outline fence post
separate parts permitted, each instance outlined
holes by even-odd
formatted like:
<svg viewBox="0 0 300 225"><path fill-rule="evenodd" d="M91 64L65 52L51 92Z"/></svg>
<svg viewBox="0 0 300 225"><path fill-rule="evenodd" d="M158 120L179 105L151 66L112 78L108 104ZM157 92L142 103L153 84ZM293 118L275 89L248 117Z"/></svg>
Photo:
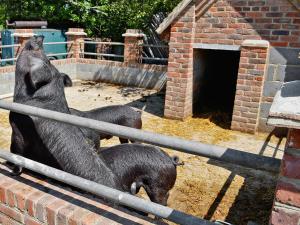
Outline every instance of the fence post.
<svg viewBox="0 0 300 225"><path fill-rule="evenodd" d="M33 30L31 29L16 29L14 33L12 35L17 41L18 42L14 44L19 44L22 46L20 47L16 47L14 48L15 52L15 57L21 52L27 40L34 36Z"/></svg>
<svg viewBox="0 0 300 225"><path fill-rule="evenodd" d="M73 41L73 43L68 43L67 48L69 49L66 51L71 52L74 54L68 55L68 58L74 58L79 59L80 57L80 52L84 50L84 45L83 41L84 39L87 35L82 28L69 28L67 32L65 33L67 36L67 41Z"/></svg>
<svg viewBox="0 0 300 225"><path fill-rule="evenodd" d="M134 29L128 29L125 31L127 32L122 35L124 38L124 62L128 63L129 64L136 64L140 62L141 53L141 49L140 45L143 44L143 38L145 35L140 31L142 30Z"/></svg>

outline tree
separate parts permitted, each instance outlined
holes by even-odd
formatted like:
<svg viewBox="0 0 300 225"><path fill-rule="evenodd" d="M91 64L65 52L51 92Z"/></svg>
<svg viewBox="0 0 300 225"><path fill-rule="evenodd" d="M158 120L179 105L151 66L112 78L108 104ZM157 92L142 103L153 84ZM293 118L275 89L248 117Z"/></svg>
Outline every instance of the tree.
<svg viewBox="0 0 300 225"><path fill-rule="evenodd" d="M126 29L141 29L147 32L148 26L151 21L153 15L159 12L168 13L181 1L179 0L50 0L41 0L37 1L33 0L2 0L0 3L0 24L5 25L5 19L16 20L47 20L50 26L55 27L66 27L75 26L85 28L89 35L90 36L98 36L111 38L114 40L120 40ZM1 14L1 10L5 12L5 14Z"/></svg>

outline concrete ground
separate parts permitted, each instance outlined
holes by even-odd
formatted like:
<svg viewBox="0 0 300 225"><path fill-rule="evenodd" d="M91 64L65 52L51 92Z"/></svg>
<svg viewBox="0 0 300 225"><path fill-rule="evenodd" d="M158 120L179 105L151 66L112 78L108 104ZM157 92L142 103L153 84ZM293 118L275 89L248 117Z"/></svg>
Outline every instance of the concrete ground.
<svg viewBox="0 0 300 225"><path fill-rule="evenodd" d="M179 167L177 181L170 195L168 206L210 220L218 219L241 225L245 224L249 221L254 221L260 224L268 224L269 217L274 195L277 175L266 172L245 168L200 157L165 149L170 155L177 154L185 164ZM116 86L107 84L97 84L93 82L83 82L81 85L66 89L66 96L70 107L82 110L87 110L108 105L125 104L141 109L147 103L147 107L143 115L143 129L163 134L180 137L205 143L219 145L240 150L273 157L281 158L286 140L265 134L251 135L229 130L226 122L222 121L222 115L207 115L196 118L189 118L185 121L176 121L163 118L164 94L149 90ZM9 149L11 132L6 111L0 110L0 149ZM120 143L117 137L100 142L102 146L108 146ZM142 197L146 195L141 192Z"/></svg>

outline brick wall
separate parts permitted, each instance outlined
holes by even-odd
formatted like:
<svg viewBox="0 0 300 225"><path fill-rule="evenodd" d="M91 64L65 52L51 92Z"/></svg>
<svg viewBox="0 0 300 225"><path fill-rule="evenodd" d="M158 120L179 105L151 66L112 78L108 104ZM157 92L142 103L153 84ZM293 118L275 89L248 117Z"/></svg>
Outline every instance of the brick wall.
<svg viewBox="0 0 300 225"><path fill-rule="evenodd" d="M82 28L70 28L69 27L68 32L64 33L67 35L67 41L70 42L74 42L72 43L68 43L67 46L68 51L73 53L68 55L69 58L76 58L76 59L80 58L80 52L84 50L84 45L83 41L87 34L86 34Z"/></svg>
<svg viewBox="0 0 300 225"><path fill-rule="evenodd" d="M179 18L172 26L170 36L169 51L168 74L168 79L166 92L165 107L164 115L169 118L175 118L180 119L188 117L192 114L192 97L193 63L193 39L195 16L195 5L191 5L183 12L182 12Z"/></svg>
<svg viewBox="0 0 300 225"><path fill-rule="evenodd" d="M275 199L271 216L270 220L270 224L275 225L285 225L289 224L294 225L298 225L300 222L300 172L300 130L291 129L288 136L286 148L282 162L281 169L275 195Z"/></svg>
<svg viewBox="0 0 300 225"><path fill-rule="evenodd" d="M241 117L241 112L235 112L232 128L238 130L254 133L259 127L262 131L268 129L266 125L267 116L271 103L276 92L284 80L282 77L278 81L277 70L274 73L274 66L282 70L283 77L293 74L299 63L292 63L292 70L284 68L290 62L289 61L272 64L273 67L269 67L268 57L270 52L271 59L278 54L285 58L300 51L300 11L289 0L228 0L206 1L197 0L192 3L174 20L169 29L165 30L161 37L169 38L170 49L167 90L165 109L165 116L169 117L182 119L188 116L192 115L192 99L193 93L191 93L192 87L191 81L192 73L189 69L193 67L193 44L205 44L208 49L210 44L215 49L223 50L230 46L243 51L242 44L245 40L265 40L270 42L270 50L266 50L265 59L261 59L264 63L254 63L245 67L243 61L240 65L238 82L248 87L245 89L258 90L254 95L260 95L254 97L255 102L259 97L259 102L251 103L253 105L259 105L254 107L253 112L249 113L251 99L249 99L249 93L245 96L237 95L236 103L238 103L243 99L245 105L249 105L246 110L250 117ZM249 81L241 78L245 73L251 73L259 67L259 75L249 74L254 75ZM266 71L269 75L265 85ZM252 79L258 79L257 76L261 76L260 81ZM256 111L256 118L251 114ZM257 87L258 82L263 86ZM238 90L239 93L246 90ZM236 105L236 109L242 105ZM184 75L187 80L182 79ZM243 56L241 60L246 60ZM246 128L245 123L249 124ZM254 59L249 60L254 62Z"/></svg>
<svg viewBox="0 0 300 225"><path fill-rule="evenodd" d="M236 89L236 93L233 112L231 128L234 130L237 130L251 133L256 131L258 126L259 118L260 106L262 95L263 86L264 80L264 76L266 67L268 51L268 47L256 47L242 46Z"/></svg>
<svg viewBox="0 0 300 225"><path fill-rule="evenodd" d="M209 8L203 15L203 10L200 6L196 13L195 43L233 44L240 45L243 40L251 39L252 40L257 40L261 39L270 41L271 46L300 47L299 38L300 13L298 9L287 0L219 0Z"/></svg>
<svg viewBox="0 0 300 225"><path fill-rule="evenodd" d="M150 219L140 217L133 213L111 204L106 203L101 200L86 194L84 195L73 191L69 188L63 187L51 182L23 173L21 177L11 177L4 166L0 166L0 224L5 225L19 225L23 224L30 225L76 225L109 224L152 224Z"/></svg>

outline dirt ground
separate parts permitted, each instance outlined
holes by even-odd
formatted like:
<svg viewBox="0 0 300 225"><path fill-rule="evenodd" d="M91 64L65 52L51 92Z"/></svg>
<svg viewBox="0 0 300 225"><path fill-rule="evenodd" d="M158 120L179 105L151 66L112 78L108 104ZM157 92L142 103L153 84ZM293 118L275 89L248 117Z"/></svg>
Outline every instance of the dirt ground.
<svg viewBox="0 0 300 225"><path fill-rule="evenodd" d="M178 176L175 186L172 190L168 203L170 207L210 220L218 219L238 225L244 225L249 221L253 221L259 224L267 224L272 206L277 175L266 172L241 167L183 153L165 149L171 155L177 154L185 164L177 168ZM147 107L142 117L143 123L143 129L159 133L226 147L278 158L282 157L285 141L285 137L283 140L266 134L251 135L229 130L221 115L207 115L196 118L189 118L185 121L176 121L163 118L164 94L155 91L104 84L96 84L92 82L85 82L80 85L66 89L66 96L70 107L85 110L108 105L125 104L141 109L147 103ZM6 111L0 110L0 149L9 149L11 132ZM120 143L115 137L109 140L102 141L100 146L108 146Z"/></svg>

